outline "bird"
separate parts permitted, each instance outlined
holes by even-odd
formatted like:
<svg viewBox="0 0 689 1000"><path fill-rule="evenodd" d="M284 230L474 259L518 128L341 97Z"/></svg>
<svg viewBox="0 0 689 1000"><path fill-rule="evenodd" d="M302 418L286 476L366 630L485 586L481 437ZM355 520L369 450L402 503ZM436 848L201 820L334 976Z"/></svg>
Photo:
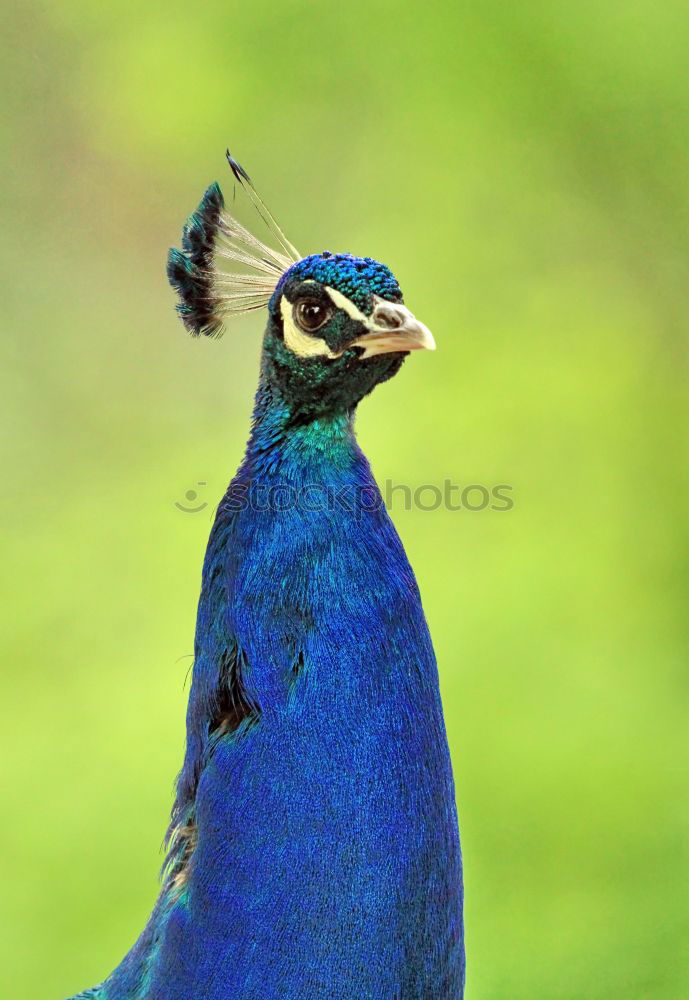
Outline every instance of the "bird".
<svg viewBox="0 0 689 1000"><path fill-rule="evenodd" d="M354 431L356 407L375 387L396 375L411 352L436 348L431 331L405 306L399 283L389 268L369 257L325 251L302 256L287 239L246 171L227 150L235 190L242 188L268 231L263 241L228 212L219 183L212 184L182 230L181 249L170 249L166 274L178 298L177 313L191 335L217 338L234 316L261 311L267 314L252 420L245 454L217 509L203 564L183 764L177 780L158 899L139 939L105 981L73 1000L462 1000L465 978L462 865L454 782L439 687L438 670L415 576Z"/></svg>

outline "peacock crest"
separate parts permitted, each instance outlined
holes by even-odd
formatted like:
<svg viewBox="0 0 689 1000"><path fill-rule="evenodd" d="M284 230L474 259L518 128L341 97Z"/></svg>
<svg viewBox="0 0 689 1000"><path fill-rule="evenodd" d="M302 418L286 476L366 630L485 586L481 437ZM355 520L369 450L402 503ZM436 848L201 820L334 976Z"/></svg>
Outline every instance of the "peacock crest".
<svg viewBox="0 0 689 1000"><path fill-rule="evenodd" d="M231 155L228 149L226 156L235 179L247 193L258 213L279 245L279 251L256 237L226 210L222 192L217 182L207 189L198 207L185 224L182 237L182 249L172 248L168 255L167 274L170 283L180 296L177 310L187 330L194 336L218 337L222 334L226 318L262 309L268 304L282 275L302 257L286 237L262 198L258 194L247 172ZM223 261L230 262L227 271L222 265Z"/></svg>

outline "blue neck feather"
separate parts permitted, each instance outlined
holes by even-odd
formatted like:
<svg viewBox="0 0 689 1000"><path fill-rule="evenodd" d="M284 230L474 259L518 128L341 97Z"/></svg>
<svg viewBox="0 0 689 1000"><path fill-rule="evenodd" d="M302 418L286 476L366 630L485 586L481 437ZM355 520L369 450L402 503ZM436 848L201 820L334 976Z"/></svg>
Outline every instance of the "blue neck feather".
<svg viewBox="0 0 689 1000"><path fill-rule="evenodd" d="M454 1000L462 995L464 977L461 868L452 776L439 696L436 666L414 576L353 432L352 413L336 413L300 424L264 371L257 395L252 431L243 462L220 505L207 549L198 615L194 671L187 718L187 749L174 812L168 881L145 934L104 987L103 999L189 1000L203 983L203 1000L326 1000L418 1000Z"/></svg>

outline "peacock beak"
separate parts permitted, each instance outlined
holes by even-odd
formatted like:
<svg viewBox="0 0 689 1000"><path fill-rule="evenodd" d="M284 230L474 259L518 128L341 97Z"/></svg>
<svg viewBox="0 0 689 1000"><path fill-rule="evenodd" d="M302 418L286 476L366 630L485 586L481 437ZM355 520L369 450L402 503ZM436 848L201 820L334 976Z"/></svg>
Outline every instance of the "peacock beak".
<svg viewBox="0 0 689 1000"><path fill-rule="evenodd" d="M350 345L364 348L361 360L386 353L420 350L435 350L436 346L433 336L429 329L422 323L403 305L387 301L376 297L373 311L367 322L370 331L360 337Z"/></svg>

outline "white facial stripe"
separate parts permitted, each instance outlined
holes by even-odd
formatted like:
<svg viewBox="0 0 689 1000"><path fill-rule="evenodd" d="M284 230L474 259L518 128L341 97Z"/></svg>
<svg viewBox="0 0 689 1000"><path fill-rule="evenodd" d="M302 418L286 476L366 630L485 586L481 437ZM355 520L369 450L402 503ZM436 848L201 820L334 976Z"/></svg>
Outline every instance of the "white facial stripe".
<svg viewBox="0 0 689 1000"><path fill-rule="evenodd" d="M346 312L349 317L363 325L368 330L349 345L365 348L360 356L361 360L381 354L424 349L435 350L435 342L431 333L425 325L420 323L406 307L400 303L391 303L377 296L373 296L374 308L370 317L362 313L354 303L336 289L326 286L326 290L336 307Z"/></svg>
<svg viewBox="0 0 689 1000"><path fill-rule="evenodd" d="M292 305L283 295L280 306L283 323L284 341L286 346L296 355L302 357L325 357L331 359L338 357L339 355L330 351L329 347L323 339L309 335L300 330L294 321L292 311Z"/></svg>
<svg viewBox="0 0 689 1000"><path fill-rule="evenodd" d="M435 350L435 342L429 330L415 318L403 304L389 302L374 295L374 309L371 316L367 316L348 298L336 289L329 286L323 286L335 307L343 311L353 320L364 326L367 331L348 346L365 348L359 359L364 360L379 354L405 352L422 349ZM336 353L331 351L323 339L305 334L294 322L291 303L283 297L281 303L285 344L295 354L302 357L321 357L332 359L340 357L343 352Z"/></svg>
<svg viewBox="0 0 689 1000"><path fill-rule="evenodd" d="M326 291L336 307L343 310L351 318L363 324L368 328L372 328L370 318L360 311L354 303L339 291L329 286L325 286Z"/></svg>

